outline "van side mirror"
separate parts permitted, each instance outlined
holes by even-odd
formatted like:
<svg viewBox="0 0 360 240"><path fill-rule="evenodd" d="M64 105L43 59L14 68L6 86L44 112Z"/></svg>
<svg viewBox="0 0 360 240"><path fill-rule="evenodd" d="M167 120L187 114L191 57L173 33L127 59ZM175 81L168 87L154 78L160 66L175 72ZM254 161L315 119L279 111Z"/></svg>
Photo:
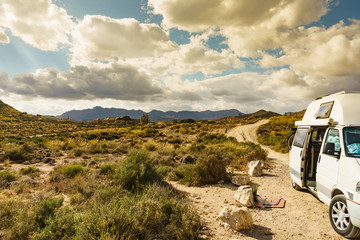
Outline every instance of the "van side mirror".
<svg viewBox="0 0 360 240"><path fill-rule="evenodd" d="M323 152L327 154L334 155L335 151L335 144L331 142L326 142L324 147L324 151Z"/></svg>

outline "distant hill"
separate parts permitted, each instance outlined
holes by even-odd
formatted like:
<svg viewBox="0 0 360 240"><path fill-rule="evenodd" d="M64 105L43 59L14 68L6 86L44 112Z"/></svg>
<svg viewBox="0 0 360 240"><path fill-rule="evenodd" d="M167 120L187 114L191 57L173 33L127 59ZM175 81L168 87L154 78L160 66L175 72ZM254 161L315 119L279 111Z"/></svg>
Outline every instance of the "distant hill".
<svg viewBox="0 0 360 240"><path fill-rule="evenodd" d="M274 116L278 116L282 115L274 112L268 111L262 109L258 111L250 114L244 114L241 116L240 116L241 118L252 119L262 118L266 118L266 119Z"/></svg>
<svg viewBox="0 0 360 240"><path fill-rule="evenodd" d="M200 120L206 120L217 119L226 117L231 116L238 116L243 114L235 109L215 111L182 111L178 112L172 111L167 111L165 112L157 110L153 110L150 112L145 112L141 110L129 110L118 108L109 108L95 107L91 109L77 110L72 110L64 113L57 117L65 119L69 117L70 120L81 121L91 121L97 119L103 119L111 117L121 117L128 116L133 119L140 119L143 114L148 114L150 121L163 121L168 122L174 120L174 119L179 120L189 119Z"/></svg>
<svg viewBox="0 0 360 240"><path fill-rule="evenodd" d="M0 100L0 122L18 121L27 119L30 117L25 113L23 113L10 106L6 104Z"/></svg>

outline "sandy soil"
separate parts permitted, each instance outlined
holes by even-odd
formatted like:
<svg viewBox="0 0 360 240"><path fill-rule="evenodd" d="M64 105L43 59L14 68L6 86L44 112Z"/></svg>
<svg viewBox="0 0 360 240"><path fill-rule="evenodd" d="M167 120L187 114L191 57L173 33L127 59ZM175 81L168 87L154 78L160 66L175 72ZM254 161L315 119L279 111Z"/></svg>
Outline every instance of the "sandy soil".
<svg viewBox="0 0 360 240"><path fill-rule="evenodd" d="M253 183L259 184L258 193L261 197L272 198L276 199L282 197L286 200L285 208L259 209L250 209L255 225L253 229L244 231L236 232L224 229L215 218L225 206L237 205L233 197L237 187L231 184L223 184L209 185L201 187L188 187L172 182L173 185L180 190L189 193L189 197L208 228L211 235L210 239L229 239L233 240L238 239L344 239L334 232L328 219L328 207L317 199L307 191L297 191L292 188L289 173L289 163L288 154L283 154L275 152L267 147L261 146L268 151L272 168L264 171L265 174L261 177L250 177ZM256 136L256 129L268 120L262 120L254 124L239 126L228 131L226 135L236 137L238 141L252 141L257 143Z"/></svg>

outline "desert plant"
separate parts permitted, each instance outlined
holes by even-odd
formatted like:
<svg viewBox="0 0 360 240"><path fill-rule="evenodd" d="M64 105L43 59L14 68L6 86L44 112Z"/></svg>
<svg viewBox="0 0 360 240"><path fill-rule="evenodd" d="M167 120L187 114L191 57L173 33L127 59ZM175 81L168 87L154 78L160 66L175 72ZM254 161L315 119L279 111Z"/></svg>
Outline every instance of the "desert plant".
<svg viewBox="0 0 360 240"><path fill-rule="evenodd" d="M15 172L8 170L2 170L4 171L0 171L0 187L6 184L7 183L17 180L18 178L17 174Z"/></svg>
<svg viewBox="0 0 360 240"><path fill-rule="evenodd" d="M105 165L100 166L100 174L112 174L114 173L117 166L114 164L103 164Z"/></svg>
<svg viewBox="0 0 360 240"><path fill-rule="evenodd" d="M85 170L84 167L78 164L71 164L69 165L56 167L50 174L50 180L54 182L56 182L64 178L74 178L76 175L81 174L86 171Z"/></svg>
<svg viewBox="0 0 360 240"><path fill-rule="evenodd" d="M138 194L132 194L128 192L119 191L115 186L100 190L96 193L89 209L83 213L84 216L77 228L77 235L85 239L199 239L201 226L199 216L184 203L181 196L169 187L164 187L156 185L150 185Z"/></svg>
<svg viewBox="0 0 360 240"><path fill-rule="evenodd" d="M27 150L29 150L26 146L25 148L22 146L15 145L11 144L13 145L9 145L3 150L5 150L2 159L7 159L14 162L18 163L22 163L26 161L31 159L31 156Z"/></svg>
<svg viewBox="0 0 360 240"><path fill-rule="evenodd" d="M13 198L8 198L10 199L2 199L0 202L0 230L6 229L7 228L15 224L16 220L20 213L20 209L23 207L23 203L17 199Z"/></svg>
<svg viewBox="0 0 360 240"><path fill-rule="evenodd" d="M38 172L39 170L35 167L31 167L31 166L29 167L20 169L20 173L23 175L30 175Z"/></svg>
<svg viewBox="0 0 360 240"><path fill-rule="evenodd" d="M147 185L152 183L161 181L162 177L157 173L155 168L150 160L149 152L142 150L135 150L127 156L126 162L118 168L114 175L114 177L117 181L124 189L132 191L142 190Z"/></svg>
<svg viewBox="0 0 360 240"><path fill-rule="evenodd" d="M30 235L35 235L43 230L48 224L54 216L57 209L61 206L63 202L63 198L48 198L50 199L45 199L40 202L34 207L33 211L24 211L21 215L18 222L12 227L11 232L11 239L29 239Z"/></svg>
<svg viewBox="0 0 360 240"><path fill-rule="evenodd" d="M55 213L53 217L48 218L46 222L46 226L37 232L32 234L31 237L33 239L43 240L54 239L69 239L73 238L76 232L76 224L77 224L74 211L67 208L63 208L58 212Z"/></svg>

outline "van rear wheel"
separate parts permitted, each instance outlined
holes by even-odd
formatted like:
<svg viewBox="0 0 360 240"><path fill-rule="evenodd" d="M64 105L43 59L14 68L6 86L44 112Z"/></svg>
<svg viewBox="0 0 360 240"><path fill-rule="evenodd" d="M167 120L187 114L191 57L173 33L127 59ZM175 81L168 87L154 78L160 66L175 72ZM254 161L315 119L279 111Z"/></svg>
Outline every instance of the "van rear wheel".
<svg viewBox="0 0 360 240"><path fill-rule="evenodd" d="M354 226L351 222L350 217L347 206L346 199L344 195L340 194L333 197L330 203L329 210L329 216L331 224L334 230L339 234L344 237L349 238L356 238L360 237L360 229Z"/></svg>

